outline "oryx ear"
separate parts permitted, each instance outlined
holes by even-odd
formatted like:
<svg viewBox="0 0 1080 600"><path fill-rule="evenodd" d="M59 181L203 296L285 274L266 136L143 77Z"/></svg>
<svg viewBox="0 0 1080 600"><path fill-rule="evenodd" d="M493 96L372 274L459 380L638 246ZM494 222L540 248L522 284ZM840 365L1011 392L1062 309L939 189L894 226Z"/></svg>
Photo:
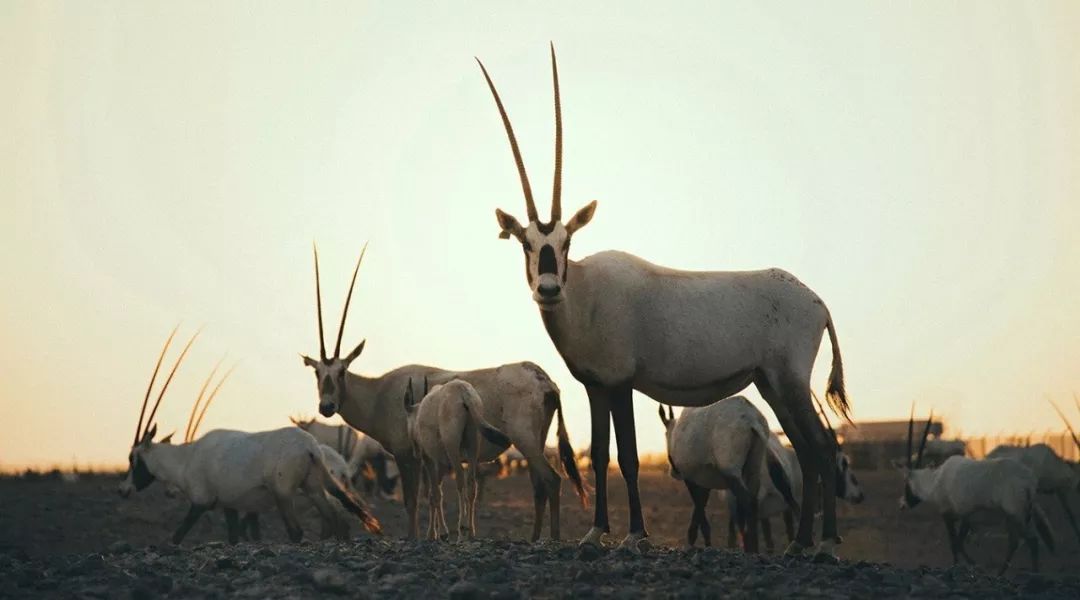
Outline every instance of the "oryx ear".
<svg viewBox="0 0 1080 600"><path fill-rule="evenodd" d="M664 404L658 404L659 409L658 410L659 417L662 423L666 427L669 422L666 414L664 408Z"/></svg>
<svg viewBox="0 0 1080 600"><path fill-rule="evenodd" d="M318 361L309 357L305 355L301 354L301 357L305 366L313 368L317 366Z"/></svg>
<svg viewBox="0 0 1080 600"><path fill-rule="evenodd" d="M593 217L597 204L595 199L577 212L566 225L567 234L572 234L583 227L590 222Z"/></svg>
<svg viewBox="0 0 1080 600"><path fill-rule="evenodd" d="M413 385L412 378L409 379L404 396L403 404L407 414L412 412L415 406L414 401Z"/></svg>
<svg viewBox="0 0 1080 600"><path fill-rule="evenodd" d="M357 358L362 352L364 348L366 343L366 339L363 339L358 345L343 361L347 368L351 362Z"/></svg>
<svg viewBox="0 0 1080 600"><path fill-rule="evenodd" d="M171 442L172 438L175 433L176 432L172 432L169 434L161 439L159 443L164 444L171 444Z"/></svg>
<svg viewBox="0 0 1080 600"><path fill-rule="evenodd" d="M426 397L430 391L428 379L427 375L424 376L424 381L423 396Z"/></svg>
<svg viewBox="0 0 1080 600"><path fill-rule="evenodd" d="M149 445L153 440L156 435L157 431L157 424L155 423L147 430L146 434L140 442L143 445Z"/></svg>
<svg viewBox="0 0 1080 600"><path fill-rule="evenodd" d="M516 219L516 218L504 212L500 209L496 208L496 215L498 223L501 229L499 236L500 239L508 239L512 235L520 241L524 241L524 229Z"/></svg>

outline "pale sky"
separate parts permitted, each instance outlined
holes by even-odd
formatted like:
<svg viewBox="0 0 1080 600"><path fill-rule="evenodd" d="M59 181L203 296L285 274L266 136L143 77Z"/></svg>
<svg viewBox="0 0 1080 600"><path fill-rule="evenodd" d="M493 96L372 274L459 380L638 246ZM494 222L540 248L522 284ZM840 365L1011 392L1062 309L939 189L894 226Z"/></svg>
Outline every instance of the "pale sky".
<svg viewBox="0 0 1080 600"><path fill-rule="evenodd" d="M856 419L903 418L914 399L966 433L1061 429L1046 396L1068 403L1080 384L1080 50L1080 2L681 3L677 11L658 3L352 2L0 2L0 274L5 290L0 299L0 465L123 462L157 350L174 323L206 327L165 400L159 419L162 430L181 429L202 378L224 353L243 361L203 425L258 430L287 424L287 415L316 412L315 380L296 353L318 353L310 243L320 244L328 335L333 336L352 265L363 243L370 240L343 346L369 341L354 370L370 376L413 361L464 370L529 359L543 366L560 383L572 441L588 444L589 419L584 390L570 376L548 339L527 288L518 244L497 239L495 206L524 217L520 187L498 115L473 56L483 58L507 103L543 214L548 199L554 139L548 40L558 51L565 120L564 213L599 199L594 221L574 238L572 259L613 247L676 268L726 270L783 267L819 293L835 317ZM637 396L638 436L643 452L663 449L655 402ZM828 371L824 357L813 375L819 393Z"/></svg>

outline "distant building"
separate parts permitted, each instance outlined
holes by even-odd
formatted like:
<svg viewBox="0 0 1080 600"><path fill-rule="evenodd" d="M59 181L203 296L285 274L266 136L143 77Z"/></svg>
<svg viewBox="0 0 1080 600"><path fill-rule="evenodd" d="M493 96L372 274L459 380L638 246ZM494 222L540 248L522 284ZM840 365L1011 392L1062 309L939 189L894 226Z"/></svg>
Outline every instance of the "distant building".
<svg viewBox="0 0 1080 600"><path fill-rule="evenodd" d="M868 421L860 422L853 426L847 423L841 424L838 433L844 443L855 442L881 442L906 441L908 433L908 420L902 421ZM935 420L931 423L930 432L930 438L940 438L944 431L943 422ZM916 444L921 435L926 421L916 421L914 435Z"/></svg>

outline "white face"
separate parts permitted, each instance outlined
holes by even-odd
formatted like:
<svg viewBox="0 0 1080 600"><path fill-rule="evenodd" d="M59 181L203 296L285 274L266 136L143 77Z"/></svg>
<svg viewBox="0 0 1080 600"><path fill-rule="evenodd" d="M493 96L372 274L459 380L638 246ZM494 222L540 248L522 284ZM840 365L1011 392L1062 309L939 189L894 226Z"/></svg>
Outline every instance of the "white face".
<svg viewBox="0 0 1080 600"><path fill-rule="evenodd" d="M836 459L837 461L837 475L838 495L843 499L851 503L856 504L861 503L865 498L863 491L852 469L848 457L842 452L838 450Z"/></svg>
<svg viewBox="0 0 1080 600"><path fill-rule="evenodd" d="M542 310L552 310L563 301L567 282L568 254L572 235L591 220L597 204L593 201L583 208L565 225L559 219L546 224L533 220L523 228L515 218L499 210L495 212L502 231L499 236L505 238L513 236L521 243L525 258L526 277L533 299Z"/></svg>
<svg viewBox="0 0 1080 600"><path fill-rule="evenodd" d="M328 418L337 413L345 397L345 377L348 370L349 363L342 359L330 359L328 363L305 357L304 361L306 365L314 369L316 375L319 398L318 410L321 415Z"/></svg>

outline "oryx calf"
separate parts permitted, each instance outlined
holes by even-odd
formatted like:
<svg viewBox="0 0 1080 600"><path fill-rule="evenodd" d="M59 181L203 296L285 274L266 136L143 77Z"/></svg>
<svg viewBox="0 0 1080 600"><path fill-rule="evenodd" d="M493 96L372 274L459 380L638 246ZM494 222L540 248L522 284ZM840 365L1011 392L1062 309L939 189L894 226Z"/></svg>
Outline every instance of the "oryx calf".
<svg viewBox="0 0 1080 600"><path fill-rule="evenodd" d="M1045 516L1034 502L1038 480L1035 473L1018 461L1010 459L992 459L976 460L959 456L951 456L937 468L925 468L920 466L931 419L924 430L919 450L912 464L910 457L906 466L896 465L904 475L905 483L904 495L900 498L900 510L912 508L925 501L936 508L943 516L954 561L959 562L960 556L972 562L963 545L971 520L983 514L1004 517L1009 537L1008 550L998 574L1005 573L1022 538L1029 549L1034 570L1039 571L1038 550L1040 535L1052 552L1054 544ZM907 457L911 455L914 419L909 421Z"/></svg>
<svg viewBox="0 0 1080 600"><path fill-rule="evenodd" d="M122 496L144 489L157 479L178 489L191 503L188 513L172 538L173 543L179 543L203 513L215 507L221 507L225 512L231 544L237 542L240 534L239 513L256 511L273 501L283 518L291 540L299 542L303 535L293 505L293 495L298 488L312 501L325 520L334 519L328 493L332 495L347 509L361 519L370 532L379 532L379 524L356 497L340 486L327 469L320 447L312 436L294 427L255 433L215 429L194 442L177 445L153 442L157 427L153 419L171 379L195 338L191 339L173 366L143 427L147 403L162 360L175 333L174 329L160 355L142 405L134 442L128 457L129 469L118 490Z"/></svg>
<svg viewBox="0 0 1080 600"><path fill-rule="evenodd" d="M761 491L761 477L767 471L766 454L769 432L765 417L743 396L733 396L704 407L685 408L676 420L671 407L665 415L663 404L658 411L664 428L672 477L684 481L695 507L687 534L687 544L694 546L699 528L706 546L711 546L711 530L705 512L711 489L724 489L732 492L739 508L738 513L745 521L744 549L749 552L757 552L758 507ZM787 497L791 499L790 482L778 481L777 487L787 490ZM782 470L771 469L768 473L783 474Z"/></svg>
<svg viewBox="0 0 1080 600"><path fill-rule="evenodd" d="M404 400L409 434L421 459L429 494L429 538L438 539L440 522L445 527L441 488L443 477L453 469L458 495L458 541L475 537L475 510L479 461L480 436L496 446L505 446L511 443L508 437L485 420L483 402L473 386L464 381L456 379L429 390L425 379L423 396L418 402L415 398L411 379L405 391ZM468 469L463 468L463 461L468 463Z"/></svg>
<svg viewBox="0 0 1080 600"><path fill-rule="evenodd" d="M312 419L301 419L290 417L291 423L311 434L321 443L335 449L347 461L350 481L355 485L363 485L363 489L368 498L377 497L384 500L392 497L396 486L399 474L393 457L379 442L346 424L333 425Z"/></svg>

